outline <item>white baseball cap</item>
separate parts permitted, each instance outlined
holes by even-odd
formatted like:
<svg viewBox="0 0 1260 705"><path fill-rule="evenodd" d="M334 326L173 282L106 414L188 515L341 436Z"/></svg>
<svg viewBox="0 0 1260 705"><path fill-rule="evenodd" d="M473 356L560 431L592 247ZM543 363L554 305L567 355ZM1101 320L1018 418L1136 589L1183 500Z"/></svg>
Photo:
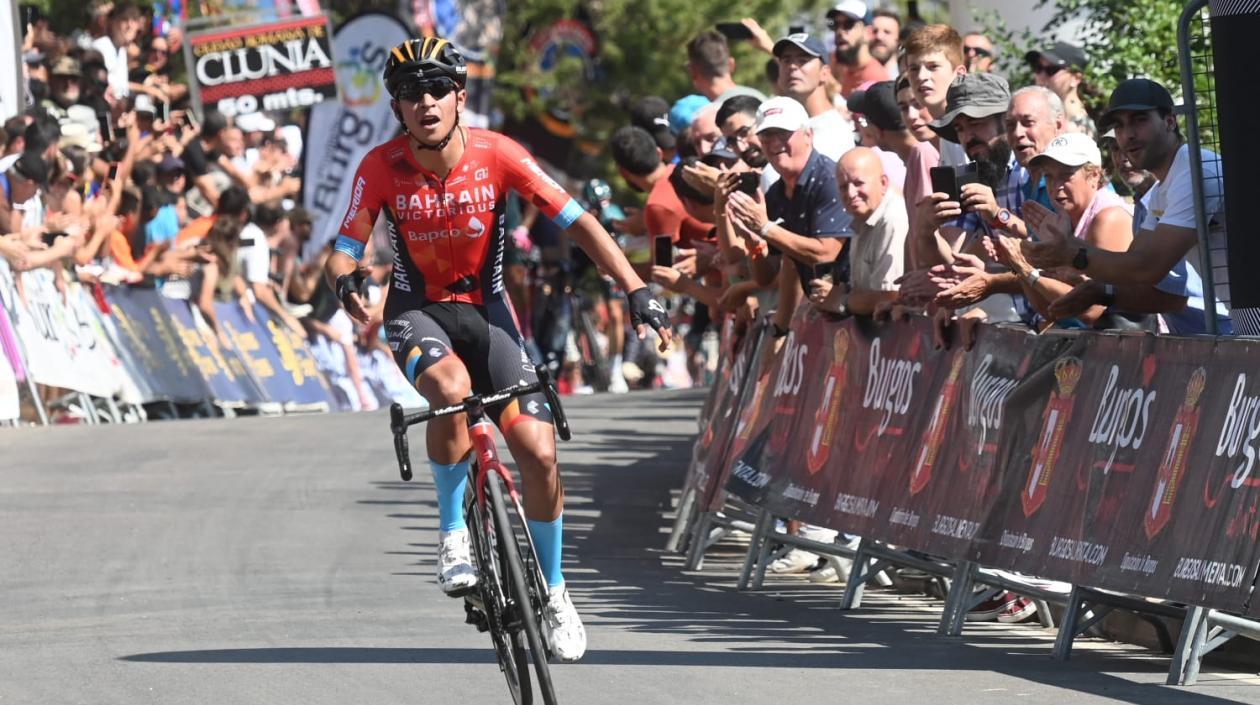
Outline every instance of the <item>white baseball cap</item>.
<svg viewBox="0 0 1260 705"><path fill-rule="evenodd" d="M805 127L808 123L809 117L803 105L794 98L783 96L778 96L763 102L758 109L755 122L755 132L759 134L765 130L778 129L795 132Z"/></svg>
<svg viewBox="0 0 1260 705"><path fill-rule="evenodd" d="M867 4L861 0L840 0L832 9L828 11L827 16L830 17L836 14L843 14L860 21L865 21L867 15L869 10Z"/></svg>
<svg viewBox="0 0 1260 705"><path fill-rule="evenodd" d="M239 115L235 117L235 125L244 132L248 133L253 132L270 132L276 130L276 123L261 112L252 113Z"/></svg>
<svg viewBox="0 0 1260 705"><path fill-rule="evenodd" d="M1043 163L1051 160L1070 167L1077 167L1087 164L1091 164L1102 167L1102 159L1100 151L1097 145L1088 135L1081 133L1067 133L1056 136L1042 153L1034 157L1029 163L1029 167L1038 166L1039 161Z"/></svg>

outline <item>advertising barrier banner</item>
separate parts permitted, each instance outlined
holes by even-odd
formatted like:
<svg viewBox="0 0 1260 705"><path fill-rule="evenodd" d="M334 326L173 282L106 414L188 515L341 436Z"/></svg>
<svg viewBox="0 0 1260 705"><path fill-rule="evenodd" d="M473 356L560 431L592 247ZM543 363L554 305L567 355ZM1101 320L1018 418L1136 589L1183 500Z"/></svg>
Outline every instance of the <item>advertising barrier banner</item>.
<svg viewBox="0 0 1260 705"><path fill-rule="evenodd" d="M185 58L191 74L191 84L196 93L194 104L202 108L215 110L227 116L265 111L283 111L314 106L324 101L336 101L337 93L331 39L326 18L316 15L244 27L235 27L188 34L185 46Z"/></svg>
<svg viewBox="0 0 1260 705"><path fill-rule="evenodd" d="M169 325L187 352L190 360L207 385L212 397L216 402L229 406L255 405L267 401L267 397L252 380L244 363L235 349L220 345L208 328L200 324L188 302L164 297L160 297L168 317Z"/></svg>
<svg viewBox="0 0 1260 705"><path fill-rule="evenodd" d="M1034 335L1020 330L983 326L972 351L935 349L928 320L877 326L867 321L829 319L805 305L776 353L761 353L766 368L748 376L741 395L745 401L725 463L727 489L769 511L937 555L1073 583L1238 611L1248 609L1258 563L1260 482L1254 462L1260 427L1260 384L1254 371L1260 342L1101 334Z"/></svg>
<svg viewBox="0 0 1260 705"><path fill-rule="evenodd" d="M692 460L688 475L689 486L697 491L698 506L707 509L721 505L726 478L723 469L727 467L724 460L732 439L744 387L744 380L755 358L765 327L759 324L737 338L732 333L732 323L728 320L724 332L723 348L699 433L693 448Z"/></svg>
<svg viewBox="0 0 1260 705"><path fill-rule="evenodd" d="M81 304L82 291L75 284L63 295L57 288L53 273L45 269L21 273L22 295L18 295L15 279L6 261L0 260L0 295L14 333L21 344L25 370L36 383L77 391L100 397L111 397L123 389L124 370L108 341L100 337Z"/></svg>
<svg viewBox="0 0 1260 705"><path fill-rule="evenodd" d="M210 389L179 334L171 324L164 297L155 290L131 287L112 286L105 289L118 341L143 371L141 378L146 381L150 397L144 401L169 401L183 403L196 403L212 398Z"/></svg>

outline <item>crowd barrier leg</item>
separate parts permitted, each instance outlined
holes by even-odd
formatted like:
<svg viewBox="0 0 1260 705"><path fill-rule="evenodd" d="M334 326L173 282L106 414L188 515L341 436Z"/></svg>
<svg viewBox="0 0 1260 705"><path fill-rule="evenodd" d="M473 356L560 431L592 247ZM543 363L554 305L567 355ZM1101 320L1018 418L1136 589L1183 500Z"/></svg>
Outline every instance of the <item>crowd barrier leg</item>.
<svg viewBox="0 0 1260 705"><path fill-rule="evenodd" d="M690 541L686 570L691 571L702 570L704 555L709 543L709 532L713 516L711 512L701 512L695 522Z"/></svg>
<svg viewBox="0 0 1260 705"><path fill-rule="evenodd" d="M1240 636L1260 642L1260 622L1251 619L1200 607L1190 607L1186 611L1182 634L1172 664L1167 682L1171 685L1192 685L1197 682L1203 657L1234 638Z"/></svg>
<svg viewBox="0 0 1260 705"><path fill-rule="evenodd" d="M767 537L775 519L767 510L761 510L758 514L757 519L748 550L737 586L738 590L747 590L754 570L766 563L767 553L764 548L767 544ZM764 575L764 569L761 574Z"/></svg>
<svg viewBox="0 0 1260 705"><path fill-rule="evenodd" d="M86 420L88 425L99 425L101 422L96 408L95 401L91 396L80 391L77 395L79 402L83 409Z"/></svg>
<svg viewBox="0 0 1260 705"><path fill-rule="evenodd" d="M1176 649L1173 656L1166 684L1171 685L1180 685L1185 683L1186 675L1191 655L1200 639L1206 636L1199 633L1201 625L1206 624L1204 607L1192 606L1187 609Z"/></svg>
<svg viewBox="0 0 1260 705"><path fill-rule="evenodd" d="M665 546L665 550L672 553L678 552L683 539L687 532L687 528L694 520L693 516L696 505L696 491L693 487L686 490L680 499L677 509L677 513L669 537Z"/></svg>
<svg viewBox="0 0 1260 705"><path fill-rule="evenodd" d="M50 423L48 414L37 386L29 374L25 375L28 391L31 397L32 404L36 410L41 425L47 426Z"/></svg>
<svg viewBox="0 0 1260 705"><path fill-rule="evenodd" d="M962 620L958 618L960 614L965 620L966 606L973 591L974 565L969 561L959 561L955 567L951 586L947 594L944 609L938 626L937 633L943 636L957 636L961 634Z"/></svg>
<svg viewBox="0 0 1260 705"><path fill-rule="evenodd" d="M871 557L868 551L868 539L862 537L852 559L853 563L841 602L840 609L845 610L856 609L860 606L866 582L870 574Z"/></svg>

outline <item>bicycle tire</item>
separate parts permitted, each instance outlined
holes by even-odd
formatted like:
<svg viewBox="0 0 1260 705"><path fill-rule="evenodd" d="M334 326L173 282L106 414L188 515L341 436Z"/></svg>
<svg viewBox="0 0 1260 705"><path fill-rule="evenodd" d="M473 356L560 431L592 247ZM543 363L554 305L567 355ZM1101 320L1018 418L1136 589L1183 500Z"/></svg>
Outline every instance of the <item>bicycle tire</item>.
<svg viewBox="0 0 1260 705"><path fill-rule="evenodd" d="M477 591L482 601L482 611L485 616L497 660L506 680L514 705L533 705L533 693L525 642L520 625L512 628L507 594L502 578L505 566L496 566L497 552L492 547L499 544L498 535L487 536L485 530L486 524L470 490L465 501L465 514L478 571ZM471 473L474 478L477 470L475 460L471 465ZM492 521L489 526L494 532L496 523Z"/></svg>
<svg viewBox="0 0 1260 705"><path fill-rule="evenodd" d="M610 385L611 377L610 366L606 355L599 345L591 312L582 306L579 311L579 331L586 340L586 353L590 360L584 360L584 375L589 374L588 381L598 391L607 391Z"/></svg>
<svg viewBox="0 0 1260 705"><path fill-rule="evenodd" d="M500 554L506 569L506 586L511 590L519 616L528 640L536 678L545 705L557 705L557 700L549 670L547 649L539 620L542 606L537 604L537 594L532 598L528 585L529 579L521 557L519 540L509 518L500 478L494 473L490 473L487 479L487 494L494 516Z"/></svg>

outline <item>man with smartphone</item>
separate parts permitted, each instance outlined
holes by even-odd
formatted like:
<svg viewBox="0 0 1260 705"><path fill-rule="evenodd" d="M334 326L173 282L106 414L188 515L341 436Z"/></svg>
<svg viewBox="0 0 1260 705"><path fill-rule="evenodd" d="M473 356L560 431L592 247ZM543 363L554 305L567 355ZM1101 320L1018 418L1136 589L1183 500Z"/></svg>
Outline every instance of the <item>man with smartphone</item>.
<svg viewBox="0 0 1260 705"><path fill-rule="evenodd" d="M766 286L777 279L778 303L770 322L776 347L784 344L791 320L821 268L832 270L833 281L848 284L847 249L851 220L840 204L836 178L836 163L814 148L808 113L799 101L782 95L765 102L759 107L754 127L769 160L781 177L764 196L735 191L728 196L725 216L745 243L757 285ZM795 548L768 567L779 574L806 572L819 562L817 554ZM799 536L824 543L834 542L837 531L804 524L798 531ZM776 263L773 254L782 254Z"/></svg>

